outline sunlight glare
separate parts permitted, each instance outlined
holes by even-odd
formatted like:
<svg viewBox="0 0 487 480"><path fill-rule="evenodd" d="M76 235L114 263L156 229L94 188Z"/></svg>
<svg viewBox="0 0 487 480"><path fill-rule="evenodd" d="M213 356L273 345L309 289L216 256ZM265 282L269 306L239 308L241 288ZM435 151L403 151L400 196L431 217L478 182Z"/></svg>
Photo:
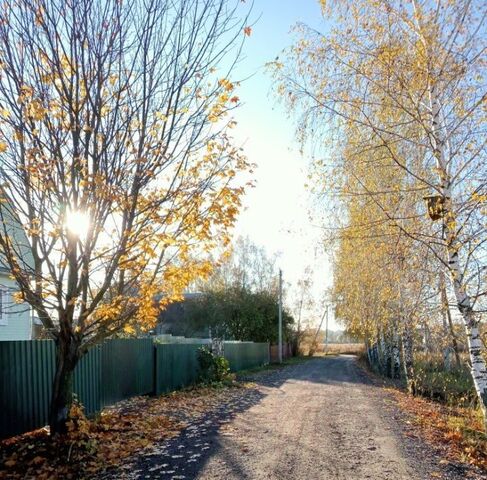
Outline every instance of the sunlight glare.
<svg viewBox="0 0 487 480"><path fill-rule="evenodd" d="M88 214L84 212L80 211L74 211L68 210L66 216L65 228L72 234L78 237L82 238L87 234L90 224L90 219Z"/></svg>

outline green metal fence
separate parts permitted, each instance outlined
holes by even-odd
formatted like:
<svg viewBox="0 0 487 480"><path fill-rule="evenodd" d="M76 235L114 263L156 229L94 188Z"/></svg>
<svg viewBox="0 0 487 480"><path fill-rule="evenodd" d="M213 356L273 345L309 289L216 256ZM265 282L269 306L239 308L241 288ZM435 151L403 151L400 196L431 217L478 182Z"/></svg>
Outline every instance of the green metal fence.
<svg viewBox="0 0 487 480"><path fill-rule="evenodd" d="M202 344L155 344L155 363L156 367L155 384L155 392L157 396L189 385L196 382L199 374L197 357L198 349L202 347Z"/></svg>
<svg viewBox="0 0 487 480"><path fill-rule="evenodd" d="M0 438L4 438L37 428L47 424L52 384L55 366L55 343L47 339L37 341L6 341L0 342ZM86 354L79 363L74 373L73 389L85 407L85 411L90 414L100 410L100 347L98 346Z"/></svg>
<svg viewBox="0 0 487 480"><path fill-rule="evenodd" d="M145 339L113 339L106 342L102 345L101 358L101 408L132 396L153 393L154 371L154 350L152 339Z"/></svg>
<svg viewBox="0 0 487 480"><path fill-rule="evenodd" d="M205 344L153 344L152 339L113 339L92 348L79 362L74 372L73 389L85 408L86 414L94 414L106 406L135 395L160 394L184 387L196 382L199 374L198 369L197 350ZM48 423L48 412L55 366L55 344L49 340L28 341L0 341L0 439L42 427ZM269 345L249 342L225 342L224 349L232 372L261 365L269 362Z"/></svg>
<svg viewBox="0 0 487 480"><path fill-rule="evenodd" d="M225 342L224 347L224 356L229 362L231 371L233 372L256 367L269 363L269 343L237 342Z"/></svg>
<svg viewBox="0 0 487 480"><path fill-rule="evenodd" d="M197 356L199 348L209 346L206 344L155 344L155 394L159 395L196 383L199 374ZM241 342L224 342L224 356L229 362L231 371L234 372L263 365L269 363L269 344L265 343Z"/></svg>
<svg viewBox="0 0 487 480"><path fill-rule="evenodd" d="M2 436L6 437L22 431L26 431L46 423L50 392L48 387L53 378L54 366L52 361L54 350L51 342L41 342L34 344L30 342L9 342L0 342L0 423Z"/></svg>
<svg viewBox="0 0 487 480"><path fill-rule="evenodd" d="M90 415L100 411L102 407L101 398L101 371L102 351L106 345L97 345L86 353L81 359L75 369L73 383L73 390L84 407L86 414Z"/></svg>

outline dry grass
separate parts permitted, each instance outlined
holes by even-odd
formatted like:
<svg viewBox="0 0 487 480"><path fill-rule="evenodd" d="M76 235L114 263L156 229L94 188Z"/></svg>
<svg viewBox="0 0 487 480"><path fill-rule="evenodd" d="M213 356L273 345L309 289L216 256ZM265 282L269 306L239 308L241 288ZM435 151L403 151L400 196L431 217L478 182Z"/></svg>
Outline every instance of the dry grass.
<svg viewBox="0 0 487 480"><path fill-rule="evenodd" d="M364 343L355 343L339 344L329 343L327 349L326 354L359 354L365 351ZM325 345L320 345L315 354L320 356L325 354Z"/></svg>
<svg viewBox="0 0 487 480"><path fill-rule="evenodd" d="M469 408L450 407L427 399L412 396L396 388L390 387L386 389L395 397L400 408L411 416L411 426L419 429L423 438L429 443L440 449L446 459L474 465L487 473L487 436L483 430L483 425L480 411ZM413 427L411 434L415 434Z"/></svg>
<svg viewBox="0 0 487 480"><path fill-rule="evenodd" d="M486 478L487 466L487 436L483 429L482 417L479 409L462 406L465 402L453 401L448 405L437 401L438 395L434 399L411 395L404 390L401 382L381 376L370 368L365 353L359 357L359 362L371 378L392 394L401 410L407 414L408 419L405 423L408 436L415 437L419 434L422 438L435 447L444 458L439 463L458 462L475 466L483 471L478 475L473 473L467 478ZM446 384L451 392L451 382ZM419 381L424 383L424 378Z"/></svg>

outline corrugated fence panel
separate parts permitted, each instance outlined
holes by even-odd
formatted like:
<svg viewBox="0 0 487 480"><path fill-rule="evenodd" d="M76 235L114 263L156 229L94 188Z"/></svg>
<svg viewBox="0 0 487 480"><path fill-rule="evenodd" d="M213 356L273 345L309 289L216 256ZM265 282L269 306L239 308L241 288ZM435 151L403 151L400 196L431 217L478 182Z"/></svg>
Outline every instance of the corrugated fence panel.
<svg viewBox="0 0 487 480"><path fill-rule="evenodd" d="M153 389L154 364L153 355L153 343L151 338L144 339L112 339L102 344L101 349L101 407L109 405L132 396L152 393Z"/></svg>
<svg viewBox="0 0 487 480"><path fill-rule="evenodd" d="M198 380L199 374L198 353L198 349L205 345L202 344L185 344L185 355L184 353L185 361L185 368L184 385L182 386L187 386L196 383Z"/></svg>
<svg viewBox="0 0 487 480"><path fill-rule="evenodd" d="M230 370L233 372L240 370L240 363L238 353L238 344L234 343L230 343L224 342L224 356L227 360L229 362Z"/></svg>
<svg viewBox="0 0 487 480"><path fill-rule="evenodd" d="M204 344L155 344L155 364L156 368L155 379L155 393L158 395L188 386L194 383L198 380L198 363L197 356L198 350Z"/></svg>
<svg viewBox="0 0 487 480"><path fill-rule="evenodd" d="M0 341L0 438L4 438L41 427L48 423L48 415L55 365L55 346L52 340L40 340L36 341ZM99 395L100 375L100 351L95 348L82 358L75 371L73 389L83 404L88 414L94 413L100 409Z"/></svg>
<svg viewBox="0 0 487 480"><path fill-rule="evenodd" d="M79 362L74 373L73 389L84 406L87 414L95 413L104 407L133 396L153 393L160 394L191 385L198 380L199 371L197 357L198 349L206 344L195 343L179 344L153 344L152 338L142 339L113 339L91 349ZM49 340L29 341L0 341L0 438L5 438L47 425L51 391L55 365L55 344ZM225 356L229 361L232 372L265 364L269 361L269 344L255 344L251 342L232 343L225 342Z"/></svg>
<svg viewBox="0 0 487 480"><path fill-rule="evenodd" d="M229 362L231 371L235 372L264 365L269 363L269 344L265 343L241 342L224 342L224 356Z"/></svg>
<svg viewBox="0 0 487 480"><path fill-rule="evenodd" d="M47 423L52 379L54 374L54 344L50 341L1 341L0 346L0 438L4 438L40 427Z"/></svg>
<svg viewBox="0 0 487 480"><path fill-rule="evenodd" d="M74 374L73 390L84 407L85 412L88 416L101 410L101 346L98 345L89 350L81 359L76 367Z"/></svg>

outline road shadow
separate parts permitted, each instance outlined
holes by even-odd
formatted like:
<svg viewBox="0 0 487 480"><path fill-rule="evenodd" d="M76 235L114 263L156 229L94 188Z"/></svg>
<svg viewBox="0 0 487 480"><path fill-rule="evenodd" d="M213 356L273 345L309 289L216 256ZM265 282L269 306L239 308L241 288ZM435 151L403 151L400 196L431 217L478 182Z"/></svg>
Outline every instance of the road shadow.
<svg viewBox="0 0 487 480"><path fill-rule="evenodd" d="M308 382L326 384L360 383L365 385L374 386L369 377L356 363L356 358L352 356L337 356L339 357L316 358L269 371L264 371L240 377L241 381L252 382L245 388L236 388L231 397L205 413L202 417L191 421L188 426L181 431L178 436L161 442L149 451L132 458L130 462L96 477L103 480L162 479L194 479L212 456L222 452L221 440L224 426L230 423L239 414L260 403L271 391L275 394L277 389L281 389L285 396L284 385L291 382ZM239 467L238 449L231 453L227 449L224 457L227 464L238 477L244 480L251 477ZM225 440L227 444L231 440L226 436Z"/></svg>
<svg viewBox="0 0 487 480"><path fill-rule="evenodd" d="M178 436L161 442L148 451L134 457L126 464L101 474L96 478L105 480L134 479L183 478L188 479L195 478L198 472L210 456L214 454L218 444L217 440L221 427L231 422L235 416L257 404L266 396L256 386L247 388L235 388L235 394L228 400L224 401L216 407L207 412L201 417L190 422L188 426L181 431Z"/></svg>
<svg viewBox="0 0 487 480"><path fill-rule="evenodd" d="M259 374L243 378L241 379L251 381L258 385L273 388L281 388L283 384L290 382L307 382L334 385L332 384L342 385L347 383L354 384L361 384L371 386L376 386L375 382L358 363L356 355L335 355L337 356L315 357L302 363L291 365L276 371L276 375L265 375L265 372L260 378Z"/></svg>

